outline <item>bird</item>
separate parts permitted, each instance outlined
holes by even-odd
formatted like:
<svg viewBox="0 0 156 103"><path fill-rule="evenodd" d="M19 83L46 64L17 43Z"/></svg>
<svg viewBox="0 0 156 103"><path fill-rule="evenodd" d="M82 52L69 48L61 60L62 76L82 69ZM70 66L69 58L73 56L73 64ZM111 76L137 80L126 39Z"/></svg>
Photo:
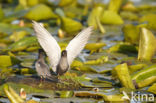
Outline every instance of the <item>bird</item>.
<svg viewBox="0 0 156 103"><path fill-rule="evenodd" d="M52 68L53 72L57 73L57 75L62 75L67 72L70 68L70 66L73 61L83 49L87 43L90 36L93 30L93 27L91 26L85 29L84 29L75 36L69 43L66 48L66 49L61 52L61 49L54 37L39 23L35 22L37 21L32 21L33 28L37 37L39 43L43 49L46 53L49 59L50 63L50 67Z"/></svg>
<svg viewBox="0 0 156 103"><path fill-rule="evenodd" d="M38 59L35 63L35 66L37 73L41 78L41 83L42 81L43 77L44 79L44 81L47 77L51 77L52 76L48 65L46 64L44 59L45 57L45 55L43 49L39 49L38 53L39 51Z"/></svg>

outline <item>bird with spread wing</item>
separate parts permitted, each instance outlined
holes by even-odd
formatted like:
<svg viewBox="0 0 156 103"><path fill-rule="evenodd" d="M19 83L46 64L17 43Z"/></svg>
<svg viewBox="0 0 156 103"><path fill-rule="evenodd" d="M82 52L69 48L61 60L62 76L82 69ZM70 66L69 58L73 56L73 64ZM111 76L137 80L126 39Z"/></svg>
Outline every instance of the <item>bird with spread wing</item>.
<svg viewBox="0 0 156 103"><path fill-rule="evenodd" d="M48 57L50 62L50 66L52 67L53 72L55 72L59 75L63 75L64 73L70 69L70 66L72 62L78 55L83 49L87 43L88 40L92 32L93 28L94 27L89 27L83 30L71 40L65 50L61 51L60 47L57 42L54 38L41 24L34 21L32 21L33 23L33 27L38 40L38 41L43 49L46 53Z"/></svg>

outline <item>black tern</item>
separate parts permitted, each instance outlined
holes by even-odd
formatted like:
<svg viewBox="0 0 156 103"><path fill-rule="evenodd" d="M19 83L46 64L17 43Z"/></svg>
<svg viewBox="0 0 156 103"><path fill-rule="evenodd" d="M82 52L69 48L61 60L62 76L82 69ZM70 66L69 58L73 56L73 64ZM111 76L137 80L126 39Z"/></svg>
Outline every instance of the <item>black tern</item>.
<svg viewBox="0 0 156 103"><path fill-rule="evenodd" d="M61 51L60 47L57 42L54 38L41 24L34 21L32 21L33 23L33 27L39 43L46 53L48 57L50 62L50 66L52 67L53 72L55 72L59 75L61 75L63 74L70 69L70 66L72 62L78 55L83 49L87 43L88 40L92 32L93 28L94 27L89 27L83 30L76 36L71 40L66 48L66 50Z"/></svg>
<svg viewBox="0 0 156 103"><path fill-rule="evenodd" d="M46 64L44 59L45 57L44 51L41 49L39 49L39 54L38 59L35 64L35 66L37 73L41 78L41 82L43 77L44 79L48 77L51 77L51 73L49 68L47 64Z"/></svg>

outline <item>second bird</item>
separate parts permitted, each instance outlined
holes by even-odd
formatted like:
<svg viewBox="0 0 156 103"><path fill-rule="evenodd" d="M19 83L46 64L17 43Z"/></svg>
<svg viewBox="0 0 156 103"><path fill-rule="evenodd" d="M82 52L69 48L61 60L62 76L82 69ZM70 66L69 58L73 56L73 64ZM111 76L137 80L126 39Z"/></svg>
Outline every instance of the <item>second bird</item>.
<svg viewBox="0 0 156 103"><path fill-rule="evenodd" d="M35 66L37 73L41 78L41 82L43 77L44 79L48 77L51 77L50 69L49 68L47 64L46 64L44 59L45 57L44 51L41 49L39 49L39 54L38 59L35 64Z"/></svg>

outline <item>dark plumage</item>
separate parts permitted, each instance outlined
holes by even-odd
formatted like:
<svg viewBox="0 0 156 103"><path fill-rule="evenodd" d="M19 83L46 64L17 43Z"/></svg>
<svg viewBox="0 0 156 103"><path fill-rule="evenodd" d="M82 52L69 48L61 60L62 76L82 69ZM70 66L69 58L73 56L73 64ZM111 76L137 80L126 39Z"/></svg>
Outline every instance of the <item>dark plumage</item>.
<svg viewBox="0 0 156 103"><path fill-rule="evenodd" d="M44 51L41 49L39 49L39 54L38 59L35 64L35 67L38 75L42 78L42 77L45 78L48 76L49 78L51 75L50 70L47 64L46 64L44 59L45 57Z"/></svg>
<svg viewBox="0 0 156 103"><path fill-rule="evenodd" d="M61 53L61 58L57 66L56 72L58 75L62 75L68 70L69 66L67 58L67 51L65 50L64 49Z"/></svg>
<svg viewBox="0 0 156 103"><path fill-rule="evenodd" d="M61 52L61 49L54 37L44 28L41 24L34 21L32 21L33 23L33 27L38 40L38 41L43 49L47 55L49 59L51 68L52 68L53 72L55 72L59 75L63 75L66 71L70 69L70 66L75 58L78 56L83 49L87 43L88 40L92 32L93 28L94 27L89 27L83 30L79 33L70 41L65 50ZM45 74L44 72L43 74Z"/></svg>

